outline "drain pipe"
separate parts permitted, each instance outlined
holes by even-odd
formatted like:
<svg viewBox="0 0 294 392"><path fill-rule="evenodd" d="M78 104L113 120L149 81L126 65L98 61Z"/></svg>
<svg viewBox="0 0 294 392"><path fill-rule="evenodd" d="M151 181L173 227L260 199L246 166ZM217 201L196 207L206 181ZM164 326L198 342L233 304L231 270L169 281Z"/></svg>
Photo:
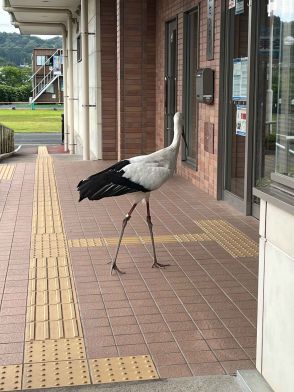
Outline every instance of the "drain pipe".
<svg viewBox="0 0 294 392"><path fill-rule="evenodd" d="M89 64L88 41L88 0L81 0L81 33L82 55L82 118L83 150L83 160L90 160L90 152L89 117Z"/></svg>
<svg viewBox="0 0 294 392"><path fill-rule="evenodd" d="M63 92L64 112L64 117L63 121L64 131L64 151L67 152L68 150L68 99L67 80L67 76L68 78L67 71L67 67L68 63L67 59L68 55L67 52L66 31L63 31L62 35L63 41Z"/></svg>
<svg viewBox="0 0 294 392"><path fill-rule="evenodd" d="M68 71L68 81L67 79L68 85L68 121L69 143L69 150L70 154L74 154L75 152L74 124L74 95L73 82L74 84L73 75L73 32L72 19L68 18L67 24L68 38L67 36L68 42L68 55L67 59Z"/></svg>

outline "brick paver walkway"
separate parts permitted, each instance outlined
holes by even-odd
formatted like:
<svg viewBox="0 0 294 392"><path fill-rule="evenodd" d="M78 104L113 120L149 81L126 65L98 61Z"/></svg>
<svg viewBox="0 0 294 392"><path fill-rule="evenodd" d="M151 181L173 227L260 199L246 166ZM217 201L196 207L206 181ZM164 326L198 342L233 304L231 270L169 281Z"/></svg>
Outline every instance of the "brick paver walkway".
<svg viewBox="0 0 294 392"><path fill-rule="evenodd" d="M70 255L74 293L78 323L80 318L82 329L73 337L84 340L86 358L90 361L102 358L138 355L150 355L161 378L211 374L233 374L237 369L254 367L256 331L257 262L258 221L253 218L243 216L223 202L217 202L181 178L175 177L151 196L151 204L158 260L172 265L162 270L152 269L152 251L145 219L145 205L137 207L125 231L125 238L119 253L118 264L127 274L110 276L108 263L114 255L123 217L130 208L132 199L128 196L103 200L96 202L85 201L78 203L77 183L81 179L106 167L110 162L91 162L73 161L64 156L55 156L53 160L64 228L57 239L47 235L44 240L66 242L64 252ZM4 162L16 165L11 179L0 180L0 366L24 364L25 330L30 320L27 308L27 294L32 278L30 266L33 200L35 164L16 161ZM63 317L69 320L74 317L65 312L65 304L60 299ZM62 264L63 269L56 264L61 282L67 264ZM41 315L46 322L49 315ZM53 309L49 306L48 314ZM64 300L66 304L72 300Z"/></svg>

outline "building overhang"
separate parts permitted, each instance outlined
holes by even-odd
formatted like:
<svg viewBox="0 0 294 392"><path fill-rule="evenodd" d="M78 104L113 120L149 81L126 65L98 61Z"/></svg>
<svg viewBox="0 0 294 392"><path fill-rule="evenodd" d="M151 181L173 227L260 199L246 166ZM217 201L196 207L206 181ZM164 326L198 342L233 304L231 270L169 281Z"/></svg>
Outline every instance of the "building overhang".
<svg viewBox="0 0 294 392"><path fill-rule="evenodd" d="M3 0L3 9L9 13L11 17L11 23L17 28L19 28L21 34L30 35L28 34L45 35L61 35L64 31L64 27L67 22L69 17L74 17L75 13L79 13L80 0L31 0L27 1L19 0Z"/></svg>

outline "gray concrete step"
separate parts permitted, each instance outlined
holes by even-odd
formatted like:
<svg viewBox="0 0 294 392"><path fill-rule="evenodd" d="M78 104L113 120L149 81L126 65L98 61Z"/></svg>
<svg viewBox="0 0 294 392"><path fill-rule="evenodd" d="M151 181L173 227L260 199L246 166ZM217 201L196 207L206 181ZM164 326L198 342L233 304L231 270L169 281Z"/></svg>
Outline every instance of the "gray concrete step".
<svg viewBox="0 0 294 392"><path fill-rule="evenodd" d="M272 388L268 385L264 378L261 375L256 369L250 369L246 370L238 370L237 373L237 380L244 390L244 392L273 392Z"/></svg>
<svg viewBox="0 0 294 392"><path fill-rule="evenodd" d="M238 383L235 376L205 376L164 379L153 381L131 382L81 386L58 388L54 388L54 392L99 392L97 391L106 392L245 392ZM52 392L52 389L40 389L39 392Z"/></svg>

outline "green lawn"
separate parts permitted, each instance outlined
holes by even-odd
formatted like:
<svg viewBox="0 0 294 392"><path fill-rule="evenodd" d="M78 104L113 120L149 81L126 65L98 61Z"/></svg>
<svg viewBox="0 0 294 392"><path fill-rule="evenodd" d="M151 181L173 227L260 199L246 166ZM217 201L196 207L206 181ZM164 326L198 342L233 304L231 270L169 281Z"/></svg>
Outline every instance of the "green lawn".
<svg viewBox="0 0 294 392"><path fill-rule="evenodd" d="M0 123L12 129L17 133L18 132L24 133L25 132L61 132L61 114L64 112L61 110L27 110L23 110L0 109Z"/></svg>

